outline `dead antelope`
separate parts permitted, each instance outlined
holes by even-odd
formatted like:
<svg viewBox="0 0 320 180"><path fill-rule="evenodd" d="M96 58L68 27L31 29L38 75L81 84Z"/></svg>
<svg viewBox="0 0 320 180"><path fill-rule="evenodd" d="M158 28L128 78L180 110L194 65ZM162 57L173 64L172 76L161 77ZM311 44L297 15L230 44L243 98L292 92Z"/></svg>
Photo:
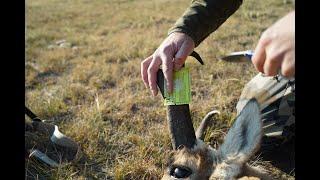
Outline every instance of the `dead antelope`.
<svg viewBox="0 0 320 180"><path fill-rule="evenodd" d="M161 180L175 180L179 179L198 180L203 180L207 179L212 180L231 180L247 176L252 177L256 177L262 179L272 179L259 169L248 165L247 163L252 156L256 153L259 148L262 135L262 124L259 103L254 99L250 99L237 117L233 125L227 134L222 145L217 150L206 144L203 141L205 131L209 124L209 119L219 112L213 111L207 114L203 120L195 133L192 122L188 104L182 105L171 105L167 106L167 118L172 144L174 150L167 163L167 167ZM161 68L157 74L157 84L162 95L164 98L164 76ZM202 64L204 64L198 53L194 52L190 56L194 57Z"/></svg>
<svg viewBox="0 0 320 180"><path fill-rule="evenodd" d="M244 176L257 177L261 179L271 179L262 171L257 168L249 166L247 163L251 156L258 150L262 134L262 122L260 116L260 111L258 103L254 100L250 100L246 105L246 106L236 119L233 125L227 134L222 145L216 150L203 142L204 133L209 123L209 119L214 115L218 113L216 110L211 112L203 119L195 134L189 110L189 105L168 106L167 112L170 134L173 147L175 150L168 162L167 167L162 178L163 180L180 179L201 180L208 179L212 180L217 179L221 179L230 180L240 178Z"/></svg>

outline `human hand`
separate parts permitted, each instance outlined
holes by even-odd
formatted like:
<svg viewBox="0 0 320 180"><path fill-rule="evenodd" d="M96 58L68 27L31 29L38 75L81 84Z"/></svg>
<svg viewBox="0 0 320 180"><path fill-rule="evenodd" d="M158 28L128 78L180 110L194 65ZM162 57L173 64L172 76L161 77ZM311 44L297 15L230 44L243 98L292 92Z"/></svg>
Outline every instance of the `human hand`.
<svg viewBox="0 0 320 180"><path fill-rule="evenodd" d="M153 54L141 62L141 73L142 79L146 87L150 89L154 97L158 92L156 81L157 81L157 72L162 64L162 69L167 83L166 85L169 93L173 92L173 70L179 70L183 65L186 59L192 52L195 46L194 42L191 37L183 33L178 32L174 32L167 37L161 44Z"/></svg>
<svg viewBox="0 0 320 180"><path fill-rule="evenodd" d="M291 77L295 75L295 12L293 11L285 16L279 20L265 31L263 33L259 41L255 50L255 53L252 58L252 61L256 69L261 72L268 76L272 76L277 75L281 68L281 74L286 77Z"/></svg>

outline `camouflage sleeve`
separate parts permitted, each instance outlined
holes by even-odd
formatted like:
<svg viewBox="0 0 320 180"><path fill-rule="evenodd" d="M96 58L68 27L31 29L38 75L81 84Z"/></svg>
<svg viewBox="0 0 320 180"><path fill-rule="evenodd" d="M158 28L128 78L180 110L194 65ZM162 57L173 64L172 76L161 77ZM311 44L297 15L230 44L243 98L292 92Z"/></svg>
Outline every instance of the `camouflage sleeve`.
<svg viewBox="0 0 320 180"><path fill-rule="evenodd" d="M242 0L192 0L191 4L180 18L176 22L174 26L170 28L168 34L175 32L182 32L190 36L194 41L196 47L208 36L227 20L240 6L242 4Z"/></svg>

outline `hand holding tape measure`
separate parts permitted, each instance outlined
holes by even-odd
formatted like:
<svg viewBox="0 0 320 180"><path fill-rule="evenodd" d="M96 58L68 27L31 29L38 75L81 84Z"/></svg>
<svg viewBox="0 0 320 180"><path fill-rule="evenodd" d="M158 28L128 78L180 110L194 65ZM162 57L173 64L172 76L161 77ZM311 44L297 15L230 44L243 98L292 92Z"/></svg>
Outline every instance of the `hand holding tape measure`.
<svg viewBox="0 0 320 180"><path fill-rule="evenodd" d="M166 85L167 83L164 77L164 75L161 69L158 70L157 75L157 84L164 99L164 104L165 106L172 105L178 105L189 104L191 100L191 79L190 74L189 67L185 67L185 65L183 65L183 67L178 71L174 71L173 74L173 83L174 85L172 93L168 93L168 88ZM194 51L189 55L195 58L200 64L204 65L204 63L202 59L198 53Z"/></svg>

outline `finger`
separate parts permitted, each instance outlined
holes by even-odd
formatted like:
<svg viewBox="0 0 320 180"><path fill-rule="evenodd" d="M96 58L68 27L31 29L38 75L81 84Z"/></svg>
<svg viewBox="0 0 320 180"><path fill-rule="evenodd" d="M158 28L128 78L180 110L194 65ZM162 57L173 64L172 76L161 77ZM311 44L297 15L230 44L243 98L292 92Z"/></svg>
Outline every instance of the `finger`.
<svg viewBox="0 0 320 180"><path fill-rule="evenodd" d="M275 48L270 48L266 49L266 58L263 69L264 69L264 73L268 76L273 76L277 75L281 67L281 64L283 60L283 55L280 54L282 53L277 52L276 46Z"/></svg>
<svg viewBox="0 0 320 180"><path fill-rule="evenodd" d="M156 96L158 91L156 82L157 80L157 71L158 71L161 64L161 60L159 56L153 56L153 58L149 66L147 71L148 75L148 79L149 87L154 97L155 96Z"/></svg>
<svg viewBox="0 0 320 180"><path fill-rule="evenodd" d="M283 62L281 66L281 71L282 75L289 78L294 76L295 74L295 57L290 55L285 55Z"/></svg>
<svg viewBox="0 0 320 180"><path fill-rule="evenodd" d="M266 55L266 54L265 50L268 43L267 41L261 38L258 43L256 47L255 52L252 58L252 62L256 69L260 72L264 73L264 66Z"/></svg>
<svg viewBox="0 0 320 180"><path fill-rule="evenodd" d="M152 55L150 56L141 62L141 76L143 81L146 88L149 88L148 75L147 71L150 64L152 60Z"/></svg>
<svg viewBox="0 0 320 180"><path fill-rule="evenodd" d="M192 41L184 41L176 54L174 60L174 69L176 70L178 70L182 67L186 60L189 55L190 55L194 48L194 45Z"/></svg>
<svg viewBox="0 0 320 180"><path fill-rule="evenodd" d="M168 91L168 93L171 93L173 90L173 63L172 56L168 55L170 54L164 53L162 55L161 53L162 66L163 71L165 80L166 80L166 84Z"/></svg>
<svg viewBox="0 0 320 180"><path fill-rule="evenodd" d="M185 62L186 60L186 58L174 58L173 65L173 69L176 71L180 70Z"/></svg>

